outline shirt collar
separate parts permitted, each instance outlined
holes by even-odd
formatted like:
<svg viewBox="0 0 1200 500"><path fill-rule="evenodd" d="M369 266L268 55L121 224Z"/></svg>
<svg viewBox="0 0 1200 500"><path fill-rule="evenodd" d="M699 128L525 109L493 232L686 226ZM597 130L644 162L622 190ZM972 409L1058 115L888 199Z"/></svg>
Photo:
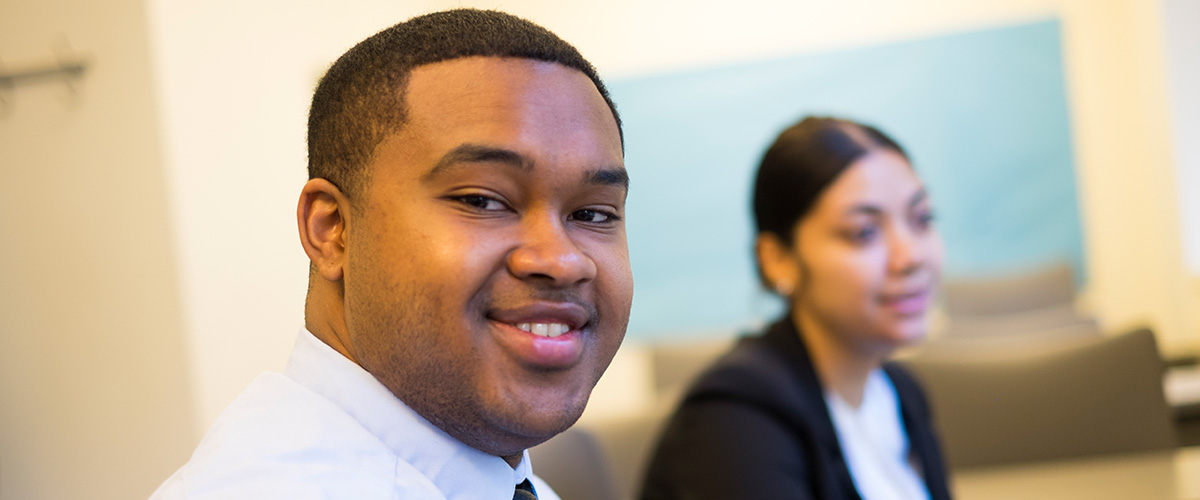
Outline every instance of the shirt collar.
<svg viewBox="0 0 1200 500"><path fill-rule="evenodd" d="M532 476L528 451L523 452L522 460L515 469L500 457L487 454L463 444L426 420L397 398L371 374L317 338L306 329L302 328L283 374L335 404L373 434L400 458L428 477L448 499L463 498L487 498L501 491L511 495L514 486ZM462 481L469 477L478 480Z"/></svg>

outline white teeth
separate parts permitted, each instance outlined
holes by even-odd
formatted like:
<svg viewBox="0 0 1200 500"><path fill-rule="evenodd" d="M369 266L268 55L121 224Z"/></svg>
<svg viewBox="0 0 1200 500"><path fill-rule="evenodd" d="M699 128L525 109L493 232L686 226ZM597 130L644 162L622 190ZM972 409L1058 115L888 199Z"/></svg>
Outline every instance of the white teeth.
<svg viewBox="0 0 1200 500"><path fill-rule="evenodd" d="M569 325L558 323L519 323L514 326L524 331L530 332L536 335L552 338L564 334L570 330Z"/></svg>

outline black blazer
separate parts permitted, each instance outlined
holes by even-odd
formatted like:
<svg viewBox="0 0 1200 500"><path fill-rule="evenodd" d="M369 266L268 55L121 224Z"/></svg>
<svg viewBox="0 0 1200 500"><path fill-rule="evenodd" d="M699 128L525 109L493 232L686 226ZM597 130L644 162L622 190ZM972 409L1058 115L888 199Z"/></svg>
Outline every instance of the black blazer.
<svg viewBox="0 0 1200 500"><path fill-rule="evenodd" d="M827 500L860 499L844 458L810 356L792 322L787 318L771 326L763 335L743 339L697 379L666 426L648 467L641 496L642 500L757 499L818 499ZM915 380L898 365L888 363L883 368L897 390L904 425L915 460L933 500L949 500L946 472L923 393Z"/></svg>

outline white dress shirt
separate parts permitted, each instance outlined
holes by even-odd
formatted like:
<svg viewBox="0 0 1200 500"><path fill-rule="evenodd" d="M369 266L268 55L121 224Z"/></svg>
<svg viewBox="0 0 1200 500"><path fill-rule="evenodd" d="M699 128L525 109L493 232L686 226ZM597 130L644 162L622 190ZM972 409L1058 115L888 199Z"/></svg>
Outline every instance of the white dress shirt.
<svg viewBox="0 0 1200 500"><path fill-rule="evenodd" d="M284 373L263 373L221 414L187 463L154 492L150 500L265 499L295 500L318 499L369 499L512 500L515 486L529 477L541 500L558 500L557 496L544 482L532 475L527 451L515 469L501 458L464 445L415 413L366 371L306 331L301 330Z"/></svg>
<svg viewBox="0 0 1200 500"><path fill-rule="evenodd" d="M863 500L910 500L930 498L927 488L914 465L907 435L904 429L897 394L891 381L881 369L877 369L868 376L861 403L858 408L854 408L832 391L827 391L825 397L841 448L856 488Z"/></svg>

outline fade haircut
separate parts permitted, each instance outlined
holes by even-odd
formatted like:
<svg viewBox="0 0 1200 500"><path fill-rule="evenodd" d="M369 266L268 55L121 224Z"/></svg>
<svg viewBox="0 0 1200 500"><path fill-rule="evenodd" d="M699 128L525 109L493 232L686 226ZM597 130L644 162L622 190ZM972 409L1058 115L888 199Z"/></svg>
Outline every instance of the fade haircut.
<svg viewBox="0 0 1200 500"><path fill-rule="evenodd" d="M477 56L520 58L556 63L582 72L591 80L611 110L623 142L620 119L615 106L593 66L571 45L546 29L522 18L496 11L469 9L457 9L419 16L386 29L357 44L338 59L321 79L314 94L308 120L308 178L325 178L354 200L369 176L367 166L375 149L385 137L399 130L406 120L405 87L411 71L418 66L459 58Z"/></svg>

